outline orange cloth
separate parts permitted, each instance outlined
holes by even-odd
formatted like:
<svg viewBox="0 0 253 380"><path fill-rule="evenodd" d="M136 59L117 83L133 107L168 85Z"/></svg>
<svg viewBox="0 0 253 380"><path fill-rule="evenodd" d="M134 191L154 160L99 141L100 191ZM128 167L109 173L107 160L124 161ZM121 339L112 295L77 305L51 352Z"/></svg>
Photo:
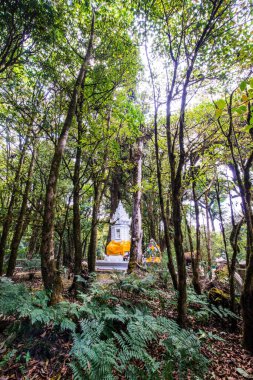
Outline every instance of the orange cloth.
<svg viewBox="0 0 253 380"><path fill-rule="evenodd" d="M110 256L113 255L124 255L125 252L129 252L130 250L130 241L123 241L117 242L113 240L107 245L106 250L106 254Z"/></svg>

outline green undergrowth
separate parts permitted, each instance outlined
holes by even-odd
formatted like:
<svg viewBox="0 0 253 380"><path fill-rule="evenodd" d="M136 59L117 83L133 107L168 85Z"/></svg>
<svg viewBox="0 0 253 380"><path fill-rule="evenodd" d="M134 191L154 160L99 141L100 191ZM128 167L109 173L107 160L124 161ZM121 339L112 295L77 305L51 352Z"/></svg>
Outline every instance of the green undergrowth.
<svg viewBox="0 0 253 380"><path fill-rule="evenodd" d="M212 303L209 299L208 294L197 295L192 288L188 288L188 311L190 315L194 317L196 321L207 322L212 318L214 318L223 321L231 321L240 319L238 315L234 313L229 309L222 306L217 303Z"/></svg>
<svg viewBox="0 0 253 380"><path fill-rule="evenodd" d="M27 323L33 328L41 328L49 326L56 331L69 333L72 343L69 365L75 379L100 380L118 379L123 376L127 379L173 379L176 372L180 379L203 379L208 367L208 362L201 352L201 344L204 334L180 328L174 320L165 317L163 313L155 314L152 305L158 302L160 308L165 310L170 307L174 307L177 295L170 288L168 292L168 285L160 275L156 278L152 273L142 277L138 276L125 276L113 275L113 283L105 285L95 281L90 287L89 292L79 294L78 302L65 301L53 306L48 306L48 295L42 291L31 293L23 284L15 284L7 280L0 280L0 315L15 317L17 332L22 324ZM214 312L204 297L195 295L189 290L189 312L200 317L210 315ZM0 366L8 365L7 357L1 361ZM191 308L191 304L195 304L195 308ZM217 337L207 336L208 339ZM138 298L139 302L132 302Z"/></svg>

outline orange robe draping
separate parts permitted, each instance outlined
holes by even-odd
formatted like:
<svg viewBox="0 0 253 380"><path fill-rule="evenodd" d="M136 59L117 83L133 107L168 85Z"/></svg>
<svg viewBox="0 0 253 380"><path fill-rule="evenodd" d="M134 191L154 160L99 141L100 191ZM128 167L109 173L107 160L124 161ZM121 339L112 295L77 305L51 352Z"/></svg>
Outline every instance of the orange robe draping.
<svg viewBox="0 0 253 380"><path fill-rule="evenodd" d="M130 241L123 241L117 242L113 240L107 245L106 250L106 254L110 256L113 255L124 255L125 253L130 251Z"/></svg>

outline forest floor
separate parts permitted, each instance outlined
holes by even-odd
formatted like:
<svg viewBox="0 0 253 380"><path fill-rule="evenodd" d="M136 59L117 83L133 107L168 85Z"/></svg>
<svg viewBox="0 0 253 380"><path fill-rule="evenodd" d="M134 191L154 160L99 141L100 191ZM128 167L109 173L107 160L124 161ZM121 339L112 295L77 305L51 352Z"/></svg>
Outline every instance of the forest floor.
<svg viewBox="0 0 253 380"><path fill-rule="evenodd" d="M11 331L8 339L13 353L13 357L8 359L8 366L6 367L1 359L6 357L6 333L4 333L5 328L15 323L14 317L0 318L0 380L9 380L13 379L28 380L38 380L42 379L51 380L72 380L72 375L68 365L70 361L69 353L72 343L70 334L66 332L56 332L52 326L45 327L44 330L27 328L21 339L16 339L14 334L12 340ZM197 332L201 331L203 336L202 353L210 360L209 371L204 379L222 379L226 380L243 379L253 379L253 357L248 354L241 346L241 333L240 322L235 329L228 323L224 321L210 318L207 322L197 322L193 316L189 316L188 328ZM176 311L173 307L169 310L163 310L159 308L159 302L154 299L151 303L154 315L162 315L168 318L176 319ZM38 290L42 288L42 284L40 276L36 276L31 280L19 276L15 281L24 283L29 289ZM137 305L143 301L137 295L132 296L128 293L120 292L120 299L127 299ZM99 274L99 281L106 283L111 281L109 275L105 274ZM67 290L71 283L71 279L64 279L65 295L71 301L68 295ZM207 338L209 333L219 336L221 340L211 339ZM151 348L155 357L159 356L159 352L155 346Z"/></svg>

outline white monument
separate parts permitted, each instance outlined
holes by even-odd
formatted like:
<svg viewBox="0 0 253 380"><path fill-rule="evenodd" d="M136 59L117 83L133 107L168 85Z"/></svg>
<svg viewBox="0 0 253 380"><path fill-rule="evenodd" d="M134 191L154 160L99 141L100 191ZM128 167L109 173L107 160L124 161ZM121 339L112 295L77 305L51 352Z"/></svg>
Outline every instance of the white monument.
<svg viewBox="0 0 253 380"><path fill-rule="evenodd" d="M118 206L115 212L110 221L111 223L111 240L114 241L118 242L123 241L130 241L130 228L131 220L128 215L123 206L122 202L120 201Z"/></svg>

